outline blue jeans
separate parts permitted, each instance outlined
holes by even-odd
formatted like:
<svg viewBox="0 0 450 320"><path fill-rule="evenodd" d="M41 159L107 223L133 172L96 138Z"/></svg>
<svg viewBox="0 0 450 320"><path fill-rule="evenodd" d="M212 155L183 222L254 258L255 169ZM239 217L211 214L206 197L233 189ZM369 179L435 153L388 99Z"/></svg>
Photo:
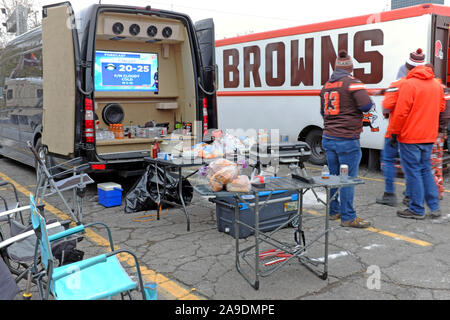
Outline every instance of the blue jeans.
<svg viewBox="0 0 450 320"><path fill-rule="evenodd" d="M347 139L343 139L339 140L322 137L322 147L326 153L329 170L331 175L339 175L340 171L340 165L344 164L348 165L349 171L349 176L357 178L359 166L361 160L362 154L359 140ZM340 194L330 203L330 215L340 213L341 219L342 222L353 221L356 217L356 212L353 207L354 191L354 187L345 187L340 190ZM337 192L337 189L331 189L331 197Z"/></svg>
<svg viewBox="0 0 450 320"><path fill-rule="evenodd" d="M425 215L425 201L432 212L439 210L438 190L431 170L431 164L430 160L433 144L411 144L399 143L402 168L406 178L406 182L409 187L410 196L410 200L409 210L420 215Z"/></svg>
<svg viewBox="0 0 450 320"><path fill-rule="evenodd" d="M399 156L399 150L398 143L396 147L392 147L390 144L391 138L385 138L385 143L384 148L381 152L381 154L383 165L383 172L385 179L385 193L395 193L394 182L397 174L397 170L395 166L396 165L396 161ZM405 196L410 197L408 188L408 184L406 187Z"/></svg>

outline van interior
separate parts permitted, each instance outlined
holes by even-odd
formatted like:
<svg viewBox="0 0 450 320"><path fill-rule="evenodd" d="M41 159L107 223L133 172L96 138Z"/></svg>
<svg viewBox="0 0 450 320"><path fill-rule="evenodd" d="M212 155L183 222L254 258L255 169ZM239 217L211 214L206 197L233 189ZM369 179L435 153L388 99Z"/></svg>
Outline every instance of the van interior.
<svg viewBox="0 0 450 320"><path fill-rule="evenodd" d="M94 100L94 110L98 125L97 131L108 131L111 123L120 123L127 129L137 126L144 127L150 123L167 128L167 136L160 139L164 147L165 140L176 128L176 123L189 122L193 124L196 119L196 97L194 71L190 41L186 28L179 20L148 16L105 12L99 14L97 25L94 81L95 85ZM138 136L133 133L134 137L130 138L126 135L124 139L97 139L96 146L98 155L103 158L115 157L118 153L141 152L149 151L155 137ZM194 134L186 139L192 141ZM148 75L148 67L151 71Z"/></svg>

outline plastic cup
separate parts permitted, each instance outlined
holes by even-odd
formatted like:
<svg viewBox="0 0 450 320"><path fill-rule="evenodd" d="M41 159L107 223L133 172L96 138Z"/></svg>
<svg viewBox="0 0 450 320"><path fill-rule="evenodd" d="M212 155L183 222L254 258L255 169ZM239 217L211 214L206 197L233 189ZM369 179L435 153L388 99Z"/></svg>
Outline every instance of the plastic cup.
<svg viewBox="0 0 450 320"><path fill-rule="evenodd" d="M157 300L157 284L155 283L147 283L145 284L144 285L144 289L146 300Z"/></svg>

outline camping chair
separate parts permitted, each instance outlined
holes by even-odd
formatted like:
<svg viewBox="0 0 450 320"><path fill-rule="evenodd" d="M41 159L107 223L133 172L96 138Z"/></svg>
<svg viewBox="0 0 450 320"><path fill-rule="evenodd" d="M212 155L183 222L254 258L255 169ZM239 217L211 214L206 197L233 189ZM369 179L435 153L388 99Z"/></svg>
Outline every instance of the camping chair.
<svg viewBox="0 0 450 320"><path fill-rule="evenodd" d="M11 209L15 209L19 207L20 203L18 195L16 188L12 183L5 181L0 181L0 187L9 187L13 190L14 199L12 200L3 195L0 195L0 202L4 209L0 211L1 212L9 211ZM17 219L17 216L20 216L21 222L23 225L24 223L23 217L22 210L18 210L11 214L6 214L0 215L0 222L8 222L11 228L13 228L12 221ZM0 230L0 237L1 235L1 228Z"/></svg>
<svg viewBox="0 0 450 320"><path fill-rule="evenodd" d="M40 203L43 203L45 197L56 194L60 197L68 211L78 225L82 223L82 201L85 195L86 185L90 184L94 182L85 171L90 168L89 164L82 163L82 158L75 158L51 167L47 167L47 163L43 161L29 140L27 144L35 158L37 165L37 185L35 193L36 200ZM62 193L63 191L73 190L73 201L72 208L67 202Z"/></svg>
<svg viewBox="0 0 450 320"><path fill-rule="evenodd" d="M37 277L38 288L41 299L48 299L50 294L58 300L89 300L111 298L121 293L122 300L127 293L131 300L130 290L139 290L142 296L145 301L147 296L145 291L138 261L136 256L131 252L123 249L114 251L114 247L109 228L104 223L91 223L87 225L79 225L66 231L49 236L47 230L45 221L39 211L43 211L43 206L37 207L34 198L30 194L30 203L33 228L37 237L36 250L39 246L41 254L41 262L44 266L45 270L39 273ZM101 225L107 229L110 244L111 252L59 267L55 267L54 259L50 243L67 236L82 232L87 228L94 225ZM116 256L121 253L126 253L132 256L134 259L138 277L138 283L132 280L120 263ZM47 285L45 291L42 285L42 281L45 276Z"/></svg>
<svg viewBox="0 0 450 320"><path fill-rule="evenodd" d="M35 282L34 275L39 271L34 267L36 236L31 225L27 227L12 219L12 216L16 213L30 208L30 206L25 206L6 211L0 213L0 216L9 216L10 227L11 226L9 233L10 237L6 237L6 233L2 233L0 241L0 259L9 270L11 277L15 275L14 282L18 283L23 279L27 279L27 287L23 295L25 299L31 298L30 289L31 283ZM72 236L52 243L52 247L61 266L62 265L83 259L83 252L76 249L77 242L81 237ZM59 222L55 220L49 222L47 227L49 235L65 231L69 226L70 220Z"/></svg>

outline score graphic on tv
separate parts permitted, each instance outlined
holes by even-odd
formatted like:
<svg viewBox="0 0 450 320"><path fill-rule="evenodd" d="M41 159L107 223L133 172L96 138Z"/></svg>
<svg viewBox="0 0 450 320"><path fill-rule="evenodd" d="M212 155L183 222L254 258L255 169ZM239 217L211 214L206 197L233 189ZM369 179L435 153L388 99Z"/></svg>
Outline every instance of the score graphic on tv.
<svg viewBox="0 0 450 320"><path fill-rule="evenodd" d="M139 53L125 52L103 51L96 51L95 62L95 91L141 91L158 92L158 56L154 53Z"/></svg>

